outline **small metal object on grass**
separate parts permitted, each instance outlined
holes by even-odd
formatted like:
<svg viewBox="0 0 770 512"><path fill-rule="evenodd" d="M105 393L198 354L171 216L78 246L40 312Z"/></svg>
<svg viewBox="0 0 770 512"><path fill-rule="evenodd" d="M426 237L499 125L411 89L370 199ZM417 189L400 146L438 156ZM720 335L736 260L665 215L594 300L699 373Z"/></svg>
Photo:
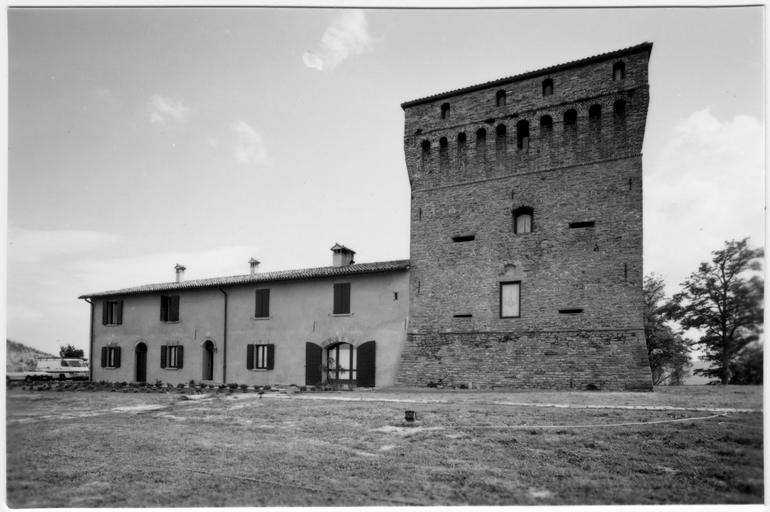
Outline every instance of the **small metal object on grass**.
<svg viewBox="0 0 770 512"><path fill-rule="evenodd" d="M415 411L405 411L405 421L410 422L410 423L415 421L416 417Z"/></svg>

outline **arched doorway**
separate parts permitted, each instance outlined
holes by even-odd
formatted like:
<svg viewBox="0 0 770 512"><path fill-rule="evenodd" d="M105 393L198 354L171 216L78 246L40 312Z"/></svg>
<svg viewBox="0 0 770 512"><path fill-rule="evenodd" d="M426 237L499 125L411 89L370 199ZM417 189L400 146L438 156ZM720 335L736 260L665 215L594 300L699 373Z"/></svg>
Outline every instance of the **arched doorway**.
<svg viewBox="0 0 770 512"><path fill-rule="evenodd" d="M203 369L202 380L207 381L213 380L214 368L214 345L212 341L208 340L203 344Z"/></svg>
<svg viewBox="0 0 770 512"><path fill-rule="evenodd" d="M146 382L147 351L147 347L145 343L142 342L136 345L135 352L135 378L136 382Z"/></svg>
<svg viewBox="0 0 770 512"><path fill-rule="evenodd" d="M357 360L357 352L351 344L345 343L338 343L327 348L326 359L326 376L327 382L335 382L343 384L353 384L356 382Z"/></svg>

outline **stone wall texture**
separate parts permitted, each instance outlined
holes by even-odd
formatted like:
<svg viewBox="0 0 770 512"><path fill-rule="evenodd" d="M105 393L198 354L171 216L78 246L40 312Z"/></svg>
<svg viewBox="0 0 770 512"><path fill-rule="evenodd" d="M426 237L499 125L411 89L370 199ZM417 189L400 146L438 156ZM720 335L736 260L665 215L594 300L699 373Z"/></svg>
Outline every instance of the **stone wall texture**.
<svg viewBox="0 0 770 512"><path fill-rule="evenodd" d="M642 319L642 147L649 97L647 65L652 45L642 46L497 82L487 88L476 87L405 104L405 155L412 189L411 228L410 313L407 339L395 383L420 386L439 379L483 387L570 389L652 389ZM500 318L501 283L520 282L520 317ZM514 233L514 212L531 208L533 230L528 233ZM543 96L543 80L553 81L553 95ZM618 62L624 66L624 77L616 80L612 69Z"/></svg>

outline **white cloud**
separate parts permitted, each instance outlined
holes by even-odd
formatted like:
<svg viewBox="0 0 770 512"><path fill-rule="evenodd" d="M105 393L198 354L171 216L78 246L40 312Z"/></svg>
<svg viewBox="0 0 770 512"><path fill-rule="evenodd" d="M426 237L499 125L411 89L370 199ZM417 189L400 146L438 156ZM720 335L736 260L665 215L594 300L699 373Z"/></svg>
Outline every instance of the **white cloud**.
<svg viewBox="0 0 770 512"><path fill-rule="evenodd" d="M697 269L699 262L711 260L711 252L722 248L725 241L750 237L750 246L764 246L764 127L755 117L739 116L727 121L720 121L707 108L693 114L674 128L674 134L663 151L660 161L647 166L645 177L645 269L647 273L654 271L665 276L671 294L684 279Z"/></svg>
<svg viewBox="0 0 770 512"><path fill-rule="evenodd" d="M153 95L150 99L150 118L152 123L157 124L164 124L170 119L180 122L184 122L192 110L180 102L182 101L175 101L171 99L162 97L158 95Z"/></svg>
<svg viewBox="0 0 770 512"><path fill-rule="evenodd" d="M309 52L303 55L303 60L306 66L310 68L314 68L320 71L324 70L323 69L323 61L318 57Z"/></svg>
<svg viewBox="0 0 770 512"><path fill-rule="evenodd" d="M262 260L260 250L254 246L238 245L219 247L204 251L178 251L160 252L135 256L124 256L121 246L114 247L113 242L120 238L99 232L92 236L71 236L72 232L50 232L37 245L49 256L43 263L36 259L9 260L7 291L7 337L49 352L58 353L59 345L70 344L87 349L90 306L76 297L84 294L107 291L153 283L173 282L175 278L174 265L179 262L187 267L186 280L249 274L248 260L252 257ZM66 247L58 252L50 251L52 247L61 247L58 242L66 242Z"/></svg>
<svg viewBox="0 0 770 512"><path fill-rule="evenodd" d="M302 58L306 66L321 71L325 67L332 69L338 64L352 55L360 54L371 49L373 45L372 39L368 32L368 25L364 11L360 10L343 10L326 30L322 38L320 50L315 54L307 52Z"/></svg>
<svg viewBox="0 0 770 512"><path fill-rule="evenodd" d="M270 166L272 163L269 157L261 135L252 127L243 120L239 120L232 125L232 129L236 132L236 142L234 146L235 152L236 161L246 164L265 165Z"/></svg>
<svg viewBox="0 0 770 512"><path fill-rule="evenodd" d="M114 234L90 231L68 230L51 231L41 230L30 230L14 227L10 227L8 231L8 240L9 244L8 257L10 262L39 262L46 259L54 259L64 256L90 252L103 249L118 243L123 239L119 236Z"/></svg>

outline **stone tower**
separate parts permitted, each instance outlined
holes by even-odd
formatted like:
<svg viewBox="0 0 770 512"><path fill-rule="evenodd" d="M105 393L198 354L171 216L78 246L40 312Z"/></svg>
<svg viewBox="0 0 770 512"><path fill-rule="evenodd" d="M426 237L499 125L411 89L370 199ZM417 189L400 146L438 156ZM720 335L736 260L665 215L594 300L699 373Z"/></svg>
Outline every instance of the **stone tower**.
<svg viewBox="0 0 770 512"><path fill-rule="evenodd" d="M439 379L456 385L472 382L475 387L625 390L653 388L643 326L642 146L649 100L648 64L653 44L646 43L633 47L404 103L405 119L404 149L412 192L411 231L410 312L407 338L396 379L397 384L422 386Z"/></svg>

